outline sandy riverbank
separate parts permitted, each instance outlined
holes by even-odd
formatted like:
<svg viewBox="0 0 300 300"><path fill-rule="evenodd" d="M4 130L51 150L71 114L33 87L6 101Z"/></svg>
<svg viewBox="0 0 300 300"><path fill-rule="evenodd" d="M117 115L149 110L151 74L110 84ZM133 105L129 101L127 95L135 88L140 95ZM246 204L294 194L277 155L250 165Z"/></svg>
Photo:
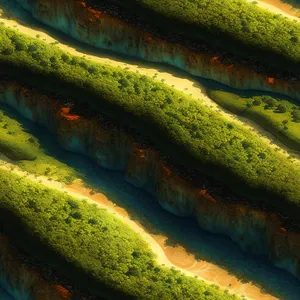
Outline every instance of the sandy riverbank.
<svg viewBox="0 0 300 300"><path fill-rule="evenodd" d="M100 205L107 208L110 212L121 218L127 224L137 232L139 232L157 255L159 263L170 267L174 266L190 276L196 275L210 283L214 283L228 289L234 293L246 295L248 299L276 299L269 295L261 294L258 288L250 284L243 284L236 278L217 266L203 261L198 261L181 247L170 247L165 245L166 236L152 236L148 234L138 222L130 220L127 212L122 208L116 206L102 194L90 195L90 191L84 187L81 183L77 182L71 186L66 187L58 182L50 181L46 178L40 177L36 178L15 168L14 172L19 175L28 177L32 180L67 193L73 196L86 199L91 202L96 202ZM223 110L210 99L206 95L205 88L191 78L186 75L183 76L180 72L176 73L170 73L162 71L159 69L149 67L145 64L125 63L121 60L108 55L103 57L88 55L76 49L61 43L57 47L74 55L81 56L85 55L87 59L123 68L127 68L132 71L152 77L156 74L159 80L163 79L165 83L188 94L208 105L213 109L220 110L221 114L234 121L262 133L262 130L256 125L252 123L250 127L244 122L238 120L234 115L230 114ZM7 26L14 27L23 33L33 37L40 35L40 39L42 39L49 43L57 41L44 32L23 26L12 20L8 20L4 18L0 18L0 22L4 22ZM273 140L272 136L268 132L263 132L265 141L270 144ZM278 144L273 146L278 147ZM11 166L7 165L8 169Z"/></svg>
<svg viewBox="0 0 300 300"><path fill-rule="evenodd" d="M256 2L258 6L271 12L276 14L280 14L283 16L288 18L299 22L300 10L295 8L290 4L281 2L280 0L253 0L247 0L245 1L252 2Z"/></svg>
<svg viewBox="0 0 300 300"><path fill-rule="evenodd" d="M167 237L160 235L148 234L143 226L139 223L136 219L134 223L138 225L138 227L143 229L142 236L148 235L152 237L146 241L150 242L151 248L155 243L155 247L159 245L160 250L165 254L161 255L161 251L159 251L160 255L157 259L160 263L170 267L173 266L182 271L187 275L192 276L198 276L198 278L207 282L216 284L233 293L246 296L249 299L258 299L265 300L278 299L268 294L262 294L259 288L249 283L243 283L234 276L229 274L226 270L219 267L211 263L202 260L198 260L192 255L187 252L183 247L179 245L175 247L166 245ZM84 187L82 182L78 180L71 185L65 187L67 191L89 198L98 203L108 208L110 212L122 217L127 224L130 217L126 210L117 206L103 195L104 194L97 193L93 195L90 194L91 190ZM155 242L153 245L153 239Z"/></svg>
<svg viewBox="0 0 300 300"><path fill-rule="evenodd" d="M118 206L107 198L103 193L95 193L90 189L85 187L81 180L77 180L71 185L65 185L59 182L51 180L44 176L35 176L24 171L13 165L12 161L0 153L0 169L8 170L22 177L26 177L34 182L40 183L50 188L60 191L69 195L80 199L84 199L91 203L95 203L100 206L107 209L107 211L113 214L142 236L142 237L148 244L157 257L157 262L168 267L174 267L188 276L198 276L199 280L203 280L209 284L214 284L218 285L222 288L227 289L232 293L245 296L249 299L273 300L278 299L268 294L262 294L259 288L250 283L243 283L234 276L229 274L226 270L219 267L211 263L202 260L198 260L192 255L188 254L186 250L180 245L175 247L167 246L165 242L168 237L159 235L150 235L145 229L137 220L132 221L127 211L123 208Z"/></svg>
<svg viewBox="0 0 300 300"><path fill-rule="evenodd" d="M291 4L284 2L283 2L280 0L262 0L259 2L265 2L263 3L268 4L280 10L281 15L282 14L286 13L287 15L297 17L299 20L300 16L300 9L295 7Z"/></svg>
<svg viewBox="0 0 300 300"><path fill-rule="evenodd" d="M81 48L71 46L61 41L57 44L58 48L75 56L84 57L88 60L104 64L129 70L155 79L161 81L177 90L190 95L197 101L201 101L205 105L218 112L221 116L250 130L258 134L261 139L265 141L268 146L275 148L279 148L281 153L288 157L290 156L294 157L293 162L300 164L300 153L291 149L279 141L269 132L265 130L254 122L231 113L227 110L222 108L207 96L205 87L198 82L197 80L185 73L170 67L159 65L156 68L153 63L141 61L134 61L130 59L121 58L116 54L99 51L96 56L84 52L84 46ZM1 7L0 10L0 22L7 26L15 29L22 33L35 38L38 36L42 40L50 44L58 41L44 31L38 29L34 29L23 25L14 20L9 19L1 14Z"/></svg>

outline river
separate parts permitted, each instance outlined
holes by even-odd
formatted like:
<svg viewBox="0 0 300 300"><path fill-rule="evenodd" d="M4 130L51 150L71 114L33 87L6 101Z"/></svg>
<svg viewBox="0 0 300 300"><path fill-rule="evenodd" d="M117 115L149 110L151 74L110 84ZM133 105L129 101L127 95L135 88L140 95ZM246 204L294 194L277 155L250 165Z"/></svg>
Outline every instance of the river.
<svg viewBox="0 0 300 300"><path fill-rule="evenodd" d="M131 215L132 219L138 220L150 233L167 237L167 245L174 245L179 244L198 259L204 260L210 262L227 270L234 275L247 281L252 281L257 285L261 286L271 294L281 299L300 299L300 288L299 281L287 273L273 266L268 261L244 253L237 245L230 241L230 239L220 235L213 235L205 231L201 230L194 220L177 217L163 210L154 198L150 195L139 189L133 187L124 180L123 174L103 169L97 166L88 159L83 156L63 150L56 141L56 137L43 128L25 119L11 109L1 104L0 109L3 110L13 118L18 120L28 132L37 137L41 145L46 151L50 155L76 169L84 175L85 181L90 184L98 191L104 194L117 205L123 208ZM21 10L16 10L17 15L22 19L29 21L29 16ZM10 300L9 296L3 292L0 287L0 299ZM11 5L12 1L0 0L0 7L6 3Z"/></svg>
<svg viewBox="0 0 300 300"><path fill-rule="evenodd" d="M254 257L245 253L227 237L219 235L214 235L200 229L196 222L188 218L177 217L164 210L151 195L140 189L134 187L125 181L122 173L108 170L96 166L92 161L85 157L62 149L58 143L55 136L42 127L37 125L33 122L27 120L10 108L4 105L0 105L0 110L4 111L6 114L20 122L25 130L37 138L41 146L48 154L65 163L82 173L85 178L84 181L92 185L95 190L102 193L118 206L124 208L129 214L133 220L138 220L150 233L167 237L166 245L180 245L194 255L198 259L204 260L227 270L237 277L246 281L253 281L255 285L260 285L271 294L281 299L296 300L300 299L300 288L299 281L286 272L275 267L270 263L262 258Z"/></svg>

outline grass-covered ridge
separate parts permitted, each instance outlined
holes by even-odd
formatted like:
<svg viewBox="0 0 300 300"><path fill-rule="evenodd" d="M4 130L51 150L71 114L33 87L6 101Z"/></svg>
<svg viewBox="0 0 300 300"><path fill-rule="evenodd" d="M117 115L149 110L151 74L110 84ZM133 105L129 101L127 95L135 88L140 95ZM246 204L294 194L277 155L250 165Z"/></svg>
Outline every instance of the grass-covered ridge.
<svg viewBox="0 0 300 300"><path fill-rule="evenodd" d="M179 299L239 299L237 297L194 278L185 276L180 272L160 266L156 263L154 254L143 239L127 225L107 211L85 201L74 199L63 193L50 189L4 170L0 170L0 211L1 219L0 224L13 233L21 244L27 242L25 237L28 233L34 236L34 239L55 253L65 261L62 269L66 268L64 276L73 276L67 272L69 264L82 272L82 278L87 276L96 282L119 293L136 297L135 299ZM40 245L24 244L27 250L38 251ZM90 287L95 295L104 295L100 284L98 290ZM47 254L44 252L43 259L47 262ZM54 267L59 265L52 261ZM121 296L119 299L128 299Z"/></svg>
<svg viewBox="0 0 300 300"><path fill-rule="evenodd" d="M232 112L253 120L276 136L279 140L298 151L300 150L300 106L285 99L278 98L265 95L263 96L252 96L247 97L227 92L215 90L212 90L207 93L215 102Z"/></svg>
<svg viewBox="0 0 300 300"><path fill-rule="evenodd" d="M124 70L90 62L82 58L68 55L53 45L49 45L39 40L25 36L12 29L8 29L0 25L0 73L12 73L24 81L46 87L52 83L50 89L70 94L74 97L82 101L88 102L93 109L101 111L129 126L133 126L149 138L161 150L172 158L175 162L207 174L226 184L236 191L248 197L257 203L263 201L295 219L300 220L300 167L294 164L285 157L267 145L257 136L245 128L225 119L218 113L201 104L201 102L152 79Z"/></svg>
<svg viewBox="0 0 300 300"><path fill-rule="evenodd" d="M35 175L44 175L52 179L70 183L76 178L81 176L81 174L65 164L46 154L38 139L24 128L21 123L11 117L11 116L0 109L0 152L12 160L13 160L15 165L28 172ZM0 103L1 101L1 94L0 96Z"/></svg>
<svg viewBox="0 0 300 300"><path fill-rule="evenodd" d="M186 36L194 38L199 38L231 52L258 59L264 62L272 63L273 67L281 67L290 69L292 72L299 71L300 61L300 25L277 14L272 13L258 7L254 3L250 3L244 0L165 0L159 1L155 0L108 0L108 2L117 3L122 7L131 12L134 11L138 16L142 16L149 22L156 26L173 31L180 32Z"/></svg>
<svg viewBox="0 0 300 300"><path fill-rule="evenodd" d="M6 134L2 134L0 138L0 152L7 156L9 158L16 161L22 160L26 160L33 161L37 158L30 150L30 148L20 142L10 135Z"/></svg>

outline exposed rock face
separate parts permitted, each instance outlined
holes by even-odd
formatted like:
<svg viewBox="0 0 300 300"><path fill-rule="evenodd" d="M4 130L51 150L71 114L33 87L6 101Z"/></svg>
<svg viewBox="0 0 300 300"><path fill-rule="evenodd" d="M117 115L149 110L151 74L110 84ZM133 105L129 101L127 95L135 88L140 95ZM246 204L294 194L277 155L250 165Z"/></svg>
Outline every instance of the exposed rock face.
<svg viewBox="0 0 300 300"><path fill-rule="evenodd" d="M194 52L179 44L170 43L157 37L151 36L145 31L139 29L115 17L113 17L104 11L99 11L89 8L84 1L74 0L17 0L26 10L30 11L35 18L69 35L78 40L99 48L104 49L111 50L115 52L141 58L149 61L166 63L184 70L194 75L209 79L212 79L224 84L238 89L247 90L259 90L279 93L300 100L300 83L295 83L292 79L288 81L277 79L261 73L258 73L249 67L235 65L231 63L223 63L222 58L214 55L203 52Z"/></svg>
<svg viewBox="0 0 300 300"><path fill-rule="evenodd" d="M43 280L40 273L35 269L31 267L23 261L16 248L14 247L6 236L0 233L0 280L1 284L12 297L12 299L23 300L56 300L71 299L71 293L61 285L47 282Z"/></svg>
<svg viewBox="0 0 300 300"><path fill-rule="evenodd" d="M279 217L273 214L254 209L245 204L233 204L218 196L212 197L210 191L196 186L180 176L164 163L159 152L150 148L144 148L136 142L134 138L116 126L108 126L98 119L87 119L72 112L71 108L65 107L56 100L40 94L36 91L28 89L12 82L0 82L0 101L9 105L17 110L26 117L47 127L52 131L57 133L60 142L63 147L69 150L82 153L90 157L103 167L125 172L126 180L132 184L148 191L154 195L163 208L177 215L195 217L201 227L213 233L221 233L228 236L246 251L267 257L277 266L286 270L300 278L300 233L287 231L283 226Z"/></svg>

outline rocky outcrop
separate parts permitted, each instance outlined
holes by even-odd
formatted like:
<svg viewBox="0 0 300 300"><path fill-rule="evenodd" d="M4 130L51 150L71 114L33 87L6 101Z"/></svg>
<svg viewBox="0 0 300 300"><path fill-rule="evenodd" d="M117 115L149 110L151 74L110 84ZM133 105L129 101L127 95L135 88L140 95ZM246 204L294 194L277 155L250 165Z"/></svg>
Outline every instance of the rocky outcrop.
<svg viewBox="0 0 300 300"><path fill-rule="evenodd" d="M24 261L24 254L22 257L17 249L6 236L0 233L0 283L11 297L11 299L22 300L62 300L71 299L71 293L65 288L62 285L48 282L44 280L38 270Z"/></svg>
<svg viewBox="0 0 300 300"><path fill-rule="evenodd" d="M196 218L201 227L213 233L220 233L228 236L246 251L269 258L275 265L286 270L300 278L300 232L294 232L286 229L278 215L252 208L247 204L229 202L224 195L218 195L201 185L197 186L187 179L180 175L172 168L164 162L160 153L155 149L143 146L132 136L127 133L120 127L98 116L86 118L81 114L77 113L75 109L57 100L41 94L35 90L29 89L12 82L4 81L0 83L0 101L9 105L26 117L47 127L51 131L56 133L62 146L66 149L84 154L91 158L98 164L103 167L124 172L127 181L135 186L146 190L154 195L163 208L174 214L181 216L188 216Z"/></svg>
<svg viewBox="0 0 300 300"><path fill-rule="evenodd" d="M112 16L105 11L94 10L87 5L84 1L76 0L16 0L37 19L69 35L78 40L99 48L110 50L115 52L132 56L154 62L162 62L183 69L191 74L216 81L234 88L245 90L258 90L279 93L300 100L300 83L295 82L293 78L286 80L281 79L258 72L248 66L230 62L225 63L226 57L222 54L215 55L210 53L190 50L186 47L177 43L171 43L163 39L152 36L148 33L127 23L120 19Z"/></svg>

